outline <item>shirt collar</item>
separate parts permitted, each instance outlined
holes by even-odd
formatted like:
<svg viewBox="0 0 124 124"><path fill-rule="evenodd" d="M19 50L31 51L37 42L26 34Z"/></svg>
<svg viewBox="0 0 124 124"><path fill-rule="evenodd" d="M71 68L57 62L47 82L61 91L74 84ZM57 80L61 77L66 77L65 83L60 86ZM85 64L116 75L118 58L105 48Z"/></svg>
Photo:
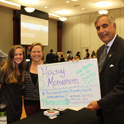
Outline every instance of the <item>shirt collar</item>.
<svg viewBox="0 0 124 124"><path fill-rule="evenodd" d="M111 47L117 35L116 33L114 37L107 45L108 47L109 45L109 49Z"/></svg>

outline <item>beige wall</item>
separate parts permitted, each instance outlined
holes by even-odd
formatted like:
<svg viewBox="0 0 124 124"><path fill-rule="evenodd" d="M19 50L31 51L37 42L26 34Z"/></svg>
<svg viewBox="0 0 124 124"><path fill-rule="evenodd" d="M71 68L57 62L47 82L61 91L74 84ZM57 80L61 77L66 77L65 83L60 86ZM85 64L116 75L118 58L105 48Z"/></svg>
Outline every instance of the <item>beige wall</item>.
<svg viewBox="0 0 124 124"><path fill-rule="evenodd" d="M97 35L96 30L94 26L94 20L98 13L96 12L97 13L84 14L76 16L70 17L68 17L67 21L63 23L63 29L62 46L62 50L65 54L66 55L67 50L69 50L73 51L74 56L78 50L79 51L81 52L81 57L82 59L85 55L85 49L88 48L90 53L94 50L96 51L103 43L100 40ZM109 10L109 14L113 15L117 24L117 31L118 35L124 38L124 8L119 8L121 9L117 9Z"/></svg>
<svg viewBox="0 0 124 124"><path fill-rule="evenodd" d="M8 51L13 44L13 10L11 9L5 8L0 6L0 49L6 53L8 54Z"/></svg>
<svg viewBox="0 0 124 124"><path fill-rule="evenodd" d="M51 50L52 48L55 53L57 50L57 20L51 19L49 19L49 32L48 37L49 35L48 39L48 43L49 45L44 47L44 56L45 58L43 59L46 59L46 54L50 52L50 48Z"/></svg>

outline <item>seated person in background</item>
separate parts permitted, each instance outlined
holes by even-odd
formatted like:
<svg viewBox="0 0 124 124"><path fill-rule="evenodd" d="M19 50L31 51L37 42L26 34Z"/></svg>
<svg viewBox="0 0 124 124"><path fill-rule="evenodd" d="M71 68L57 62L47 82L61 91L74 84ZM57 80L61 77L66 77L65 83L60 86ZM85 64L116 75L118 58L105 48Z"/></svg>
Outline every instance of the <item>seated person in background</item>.
<svg viewBox="0 0 124 124"><path fill-rule="evenodd" d="M67 61L73 60L73 56L72 51L68 51L67 57Z"/></svg>
<svg viewBox="0 0 124 124"><path fill-rule="evenodd" d="M32 61L27 63L27 65L25 75L24 81L25 83L25 88L24 99L24 103L25 109L27 116L29 116L36 113L41 111L40 108L39 94L38 79L38 67L36 66L44 64L43 61L43 47L41 43L36 42L31 45L30 53L31 55Z"/></svg>
<svg viewBox="0 0 124 124"><path fill-rule="evenodd" d="M81 60L80 54L79 50L76 54L75 58L73 59L77 60Z"/></svg>
<svg viewBox="0 0 124 124"><path fill-rule="evenodd" d="M31 62L31 57L30 52L27 56L27 60L28 58Z"/></svg>
<svg viewBox="0 0 124 124"><path fill-rule="evenodd" d="M54 63L55 61L55 54L53 54L53 48L52 50L51 48L50 53L49 52L46 56L46 63Z"/></svg>
<svg viewBox="0 0 124 124"><path fill-rule="evenodd" d="M70 53L70 54L73 60L73 54L71 50Z"/></svg>
<svg viewBox="0 0 124 124"><path fill-rule="evenodd" d="M96 54L95 51L92 51L91 58L96 58Z"/></svg>
<svg viewBox="0 0 124 124"><path fill-rule="evenodd" d="M65 56L63 52L62 52L60 56L60 62L64 62L65 60Z"/></svg>
<svg viewBox="0 0 124 124"><path fill-rule="evenodd" d="M68 58L70 54L70 51L68 49L67 54L67 60L68 62Z"/></svg>
<svg viewBox="0 0 124 124"><path fill-rule="evenodd" d="M57 52L56 51L55 58L55 62L59 62L60 60Z"/></svg>

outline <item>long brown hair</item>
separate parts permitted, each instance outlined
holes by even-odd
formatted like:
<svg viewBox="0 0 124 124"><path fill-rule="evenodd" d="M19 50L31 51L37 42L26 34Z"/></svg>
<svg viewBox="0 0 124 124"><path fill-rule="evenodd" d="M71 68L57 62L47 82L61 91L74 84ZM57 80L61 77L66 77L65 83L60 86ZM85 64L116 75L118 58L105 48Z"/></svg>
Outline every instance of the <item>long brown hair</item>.
<svg viewBox="0 0 124 124"><path fill-rule="evenodd" d="M18 76L16 72L17 69L14 61L14 54L16 49L18 48L22 49L23 53L23 59L21 63L19 64L18 69L19 69L21 78L20 79L20 83L24 81L24 77L25 65L25 52L24 48L20 45L15 45L11 47L9 51L7 59L4 65L1 69L1 80L0 78L1 82L12 83L18 83Z"/></svg>

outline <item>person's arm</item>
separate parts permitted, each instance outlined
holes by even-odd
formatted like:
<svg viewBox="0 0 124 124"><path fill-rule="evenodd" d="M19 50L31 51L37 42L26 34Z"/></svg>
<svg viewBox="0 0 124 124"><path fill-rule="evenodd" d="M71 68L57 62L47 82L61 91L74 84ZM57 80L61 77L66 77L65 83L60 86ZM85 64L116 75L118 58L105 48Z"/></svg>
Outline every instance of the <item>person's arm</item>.
<svg viewBox="0 0 124 124"><path fill-rule="evenodd" d="M91 109L89 110L95 111L101 108L99 107L101 106L99 106L97 101L94 101L90 103L90 105L89 103L87 107L84 108L89 109Z"/></svg>
<svg viewBox="0 0 124 124"><path fill-rule="evenodd" d="M7 58L8 56L6 53L0 50L0 57Z"/></svg>

